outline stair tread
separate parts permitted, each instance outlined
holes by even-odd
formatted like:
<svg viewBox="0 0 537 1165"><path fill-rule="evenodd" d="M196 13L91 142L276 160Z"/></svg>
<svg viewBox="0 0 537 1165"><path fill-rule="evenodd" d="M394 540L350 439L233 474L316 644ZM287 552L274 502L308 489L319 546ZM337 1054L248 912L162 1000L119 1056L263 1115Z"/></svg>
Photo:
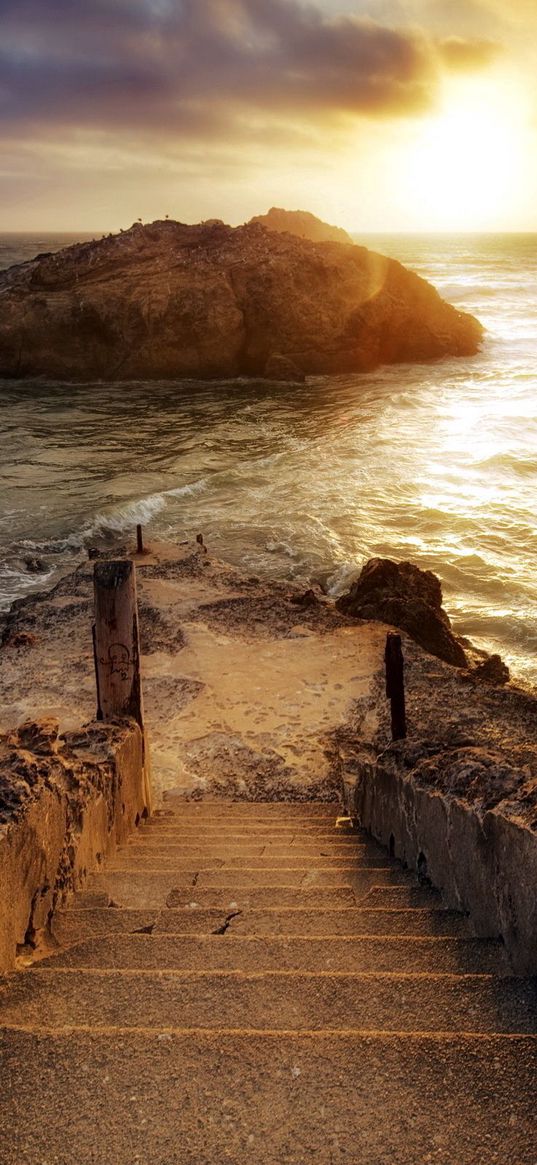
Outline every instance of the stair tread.
<svg viewBox="0 0 537 1165"><path fill-rule="evenodd" d="M234 918L234 932L248 934L364 934L430 934L438 936L461 935L471 936L468 922L458 913L441 909L419 908L415 907L379 910L369 908L347 907L316 909L289 907L247 908ZM225 922L229 912L222 908L166 908L159 910L112 909L105 907L79 909L73 907L55 913L53 931L59 942L67 943L108 933L132 932L151 925L156 933L210 933Z"/></svg>
<svg viewBox="0 0 537 1165"><path fill-rule="evenodd" d="M130 871L135 872L143 871L159 873L163 871L177 872L183 874L221 874L228 870L234 877L236 872L249 875L260 874L300 873L305 874L327 873L331 876L337 873L352 874L374 870L389 871L401 876L401 871L396 869L386 858L363 858L357 855L351 858L316 858L310 861L299 856L295 859L289 856L279 860L273 856L254 856L225 858L212 855L205 858L179 857L163 854L132 857L128 852L120 852L114 860L107 863L107 873Z"/></svg>
<svg viewBox="0 0 537 1165"><path fill-rule="evenodd" d="M129 889L134 892L137 887L142 891L150 886L171 889L176 888L184 890L194 886L198 891L226 890L232 893L258 888L273 889L286 888L298 891L315 890L319 891L351 889L363 893L374 885L410 885L408 876L391 866L377 867L371 869L350 867L330 869L319 869L312 866L264 868L225 868L213 870L192 870L143 867L134 864L130 867L112 868L101 874L89 876L88 890L99 889L106 890L113 895Z"/></svg>
<svg viewBox="0 0 537 1165"><path fill-rule="evenodd" d="M39 968L14 977L0 992L0 1024L28 1024L49 1029L81 1025L129 1027L242 1028L247 1017L249 1027L278 1030L345 1028L350 1022L361 1030L501 1032L528 1033L537 1031L536 985L530 981L475 974L379 972L229 971L140 971L53 969Z"/></svg>
<svg viewBox="0 0 537 1165"><path fill-rule="evenodd" d="M226 1160L242 1165L261 1159L265 1165L292 1165L313 1160L320 1165L332 1165L338 1159L375 1165L413 1165L430 1160L469 1165L478 1163L534 1165L534 1084L537 1061L536 1040L468 1037L445 1038L356 1035L255 1035L123 1033L117 1038L89 1033L47 1036L11 1031L0 1036L5 1085L0 1096L0 1127L3 1165L67 1164L74 1144L79 1165L133 1165L134 1161L186 1165L211 1165Z"/></svg>
<svg viewBox="0 0 537 1165"><path fill-rule="evenodd" d="M39 966L50 970L60 967L125 969L178 970L201 969L282 970L386 971L475 972L507 974L509 970L503 945L469 938L448 938L405 936L283 936L243 936L234 934L235 917L221 925L221 935L155 934L110 936L106 938L88 940L49 958Z"/></svg>

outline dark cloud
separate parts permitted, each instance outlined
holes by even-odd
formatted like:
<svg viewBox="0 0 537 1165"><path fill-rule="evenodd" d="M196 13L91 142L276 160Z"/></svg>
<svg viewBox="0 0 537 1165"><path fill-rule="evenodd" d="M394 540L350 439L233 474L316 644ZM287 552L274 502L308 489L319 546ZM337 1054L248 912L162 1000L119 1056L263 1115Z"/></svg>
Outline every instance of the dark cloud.
<svg viewBox="0 0 537 1165"><path fill-rule="evenodd" d="M313 5L291 0L13 0L0 0L0 118L6 132L26 127L82 126L103 130L132 129L173 132L179 136L227 133L242 120L284 117L300 120L360 114L401 115L428 109L434 96L438 69L442 62L456 69L482 64L487 51L484 43L451 39L438 46L418 30L383 27L361 16L330 16Z"/></svg>

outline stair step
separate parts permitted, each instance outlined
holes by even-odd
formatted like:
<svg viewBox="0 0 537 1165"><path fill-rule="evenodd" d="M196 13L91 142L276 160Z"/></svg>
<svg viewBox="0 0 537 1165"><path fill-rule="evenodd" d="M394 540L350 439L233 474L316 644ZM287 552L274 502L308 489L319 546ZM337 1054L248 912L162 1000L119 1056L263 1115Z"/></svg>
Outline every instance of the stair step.
<svg viewBox="0 0 537 1165"><path fill-rule="evenodd" d="M434 1161L436 1165L535 1165L534 1106L537 1042L532 1039L356 1035L242 1036L121 1033L116 1037L80 1032L52 1037L8 1030L0 1040L3 1081L0 1103L3 1165L66 1165L70 1160L101 1165L216 1165L228 1161L233 1165L292 1165L366 1162L370 1165L415 1165Z"/></svg>
<svg viewBox="0 0 537 1165"><path fill-rule="evenodd" d="M441 895L433 888L425 885L411 884L398 886L376 885L369 890L362 904L370 908L379 908L383 909L390 908L398 909L402 907L438 907L442 905Z"/></svg>
<svg viewBox="0 0 537 1165"><path fill-rule="evenodd" d="M173 885L168 877L161 875L149 875L137 880L128 874L113 876L116 880L100 893L84 892L75 895L75 904L79 906L102 906L133 907L137 909L162 909L166 907L189 907L193 904L207 908L234 909L238 903L242 909L252 907L274 907L297 906L319 908L348 906L353 907L357 905L356 896L350 888L301 890L283 887L259 887L238 889L212 889L200 890L196 887L188 889L182 889Z"/></svg>
<svg viewBox="0 0 537 1165"><path fill-rule="evenodd" d="M298 854L247 856L231 854L226 855L224 851L216 851L205 856L182 856L181 851L171 854L165 849L159 853L143 851L140 855L126 848L119 851L114 859L106 864L107 872L129 869L179 872L186 876L200 872L208 873L223 870L247 872L276 871L299 871L304 874L321 872L348 873L353 874L358 871L375 869L401 872L401 867L384 856L371 857L360 854L327 858L306 858Z"/></svg>
<svg viewBox="0 0 537 1165"><path fill-rule="evenodd" d="M381 971L479 973L507 975L510 969L501 943L473 939L406 937L314 937L274 937L236 936L232 918L227 924L228 929L221 935L191 936L179 933L174 935L124 935L90 939L41 963L38 968L54 968L176 970L307 971L343 971L356 972Z"/></svg>
<svg viewBox="0 0 537 1165"><path fill-rule="evenodd" d="M167 882L170 888L175 884L182 889L197 888L201 890L222 888L231 891L256 887L285 887L299 889L354 888L363 894L373 885L387 885L408 884L408 876L398 868L387 866L370 870L354 866L336 867L321 869L305 866L227 869L189 870L141 867L134 863L130 866L116 868L112 867L105 873L92 875L89 884L89 889L101 887L113 891L113 887L122 884L127 879L141 881L153 879Z"/></svg>
<svg viewBox="0 0 537 1165"><path fill-rule="evenodd" d="M470 936L469 924L463 916L453 911L421 909L382 910L352 909L306 910L298 908L244 910L232 920L235 934L294 935L324 934L333 935L429 935L435 937ZM60 944L68 945L88 938L117 933L131 933L150 927L157 933L210 934L223 925L228 917L228 911L215 908L145 910L97 908L81 909L72 908L55 913L52 932Z"/></svg>
<svg viewBox="0 0 537 1165"><path fill-rule="evenodd" d="M241 839L264 837L286 839L297 836L313 841L320 838L333 840L348 837L364 838L363 832L356 829L347 828L339 829L335 827L335 822L314 824L306 823L261 823L257 824L246 821L229 823L229 829L217 822L183 821L173 818L166 821L151 819L138 829L139 836L163 835L163 837L172 835L187 838L195 838L201 836L221 840L223 836Z"/></svg>
<svg viewBox="0 0 537 1165"><path fill-rule="evenodd" d="M502 1033L527 1034L537 1032L537 987L533 981L493 977L489 975L310 972L209 972L60 970L41 967L12 977L0 991L0 1025L32 1027L49 1031L74 1027L142 1029L204 1029L343 1030L351 1024L359 1031Z"/></svg>
<svg viewBox="0 0 537 1165"><path fill-rule="evenodd" d="M287 871L281 870L200 872L198 877L174 872L142 870L134 868L91 876L88 891L106 894L119 906L133 906L139 908L187 905L194 901L201 905L226 905L231 901L249 902L253 905L306 905L303 896L308 894L310 902L320 905L354 905L376 886L390 886L398 883L405 875L390 868L385 870L360 870L355 873L332 873L328 871ZM408 883L402 888L410 889Z"/></svg>
<svg viewBox="0 0 537 1165"><path fill-rule="evenodd" d="M261 856L272 856L278 860L284 857L314 861L320 857L340 858L347 860L355 855L381 858L386 863L386 854L378 847L353 840L350 842L303 845L298 837L294 844L240 842L230 845L226 839L209 843L168 841L159 838L130 841L119 852L138 856L151 855L170 855L205 858L209 856L222 857L234 856L243 858Z"/></svg>
<svg viewBox="0 0 537 1165"><path fill-rule="evenodd" d="M255 828L259 827L280 829L285 828L298 829L302 828L311 829L323 828L329 829L353 827L351 820L339 811L320 815L288 814L276 816L264 814L217 813L210 811L195 814L179 812L153 817L143 822L143 828L170 827L170 826L202 828L206 825L210 828Z"/></svg>
<svg viewBox="0 0 537 1165"><path fill-rule="evenodd" d="M188 801L168 795L165 795L164 808L154 813L153 820L160 820L169 816L190 817L196 818L209 816L220 817L236 816L254 820L265 818L272 820L284 817L292 819L296 817L330 817L334 819L342 812L341 803L337 801L316 802L304 801L289 802L283 801L235 801L204 798L199 801Z"/></svg>

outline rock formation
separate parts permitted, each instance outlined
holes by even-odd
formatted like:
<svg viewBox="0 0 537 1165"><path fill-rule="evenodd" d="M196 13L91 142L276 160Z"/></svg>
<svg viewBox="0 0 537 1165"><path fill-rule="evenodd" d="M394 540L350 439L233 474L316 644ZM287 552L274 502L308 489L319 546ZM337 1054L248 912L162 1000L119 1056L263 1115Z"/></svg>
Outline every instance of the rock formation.
<svg viewBox="0 0 537 1165"><path fill-rule="evenodd" d="M11 268L0 275L0 377L45 376L60 379L100 379L262 376L275 367L275 357L286 358L296 380L302 375L368 371L383 363L426 361L444 356L475 354L483 334L479 322L445 303L433 287L400 264L357 246L329 242L317 243L269 230L255 223L234 229L223 224L189 226L162 220L92 242L79 244Z"/></svg>
<svg viewBox="0 0 537 1165"><path fill-rule="evenodd" d="M422 570L410 562L397 562L387 559L375 558L366 563L359 577L353 584L349 592L338 600L336 605L342 613L364 619L381 621L405 630L417 643L432 654L454 665L464 667L467 662L463 648L452 632L449 619L442 607L442 593L440 581L432 572Z"/></svg>
<svg viewBox="0 0 537 1165"><path fill-rule="evenodd" d="M259 224L272 231L291 234L315 242L336 242L354 245L352 237L343 229L326 223L307 211L292 211L273 207L264 215L254 216L249 222Z"/></svg>

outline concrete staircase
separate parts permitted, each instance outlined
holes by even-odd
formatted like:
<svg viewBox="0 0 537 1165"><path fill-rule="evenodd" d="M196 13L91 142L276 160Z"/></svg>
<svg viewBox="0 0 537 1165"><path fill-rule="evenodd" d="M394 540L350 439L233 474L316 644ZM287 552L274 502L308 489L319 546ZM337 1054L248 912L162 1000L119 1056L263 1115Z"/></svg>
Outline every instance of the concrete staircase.
<svg viewBox="0 0 537 1165"><path fill-rule="evenodd" d="M422 1165L536 1165L537 996L534 982L510 978L501 944L473 939L463 918L445 910L435 892L419 885L362 834L336 826L337 805L305 804L183 803L170 800L166 812L149 821L54 923L58 950L7 980L0 989L0 1158L3 1165L258 1165Z"/></svg>

